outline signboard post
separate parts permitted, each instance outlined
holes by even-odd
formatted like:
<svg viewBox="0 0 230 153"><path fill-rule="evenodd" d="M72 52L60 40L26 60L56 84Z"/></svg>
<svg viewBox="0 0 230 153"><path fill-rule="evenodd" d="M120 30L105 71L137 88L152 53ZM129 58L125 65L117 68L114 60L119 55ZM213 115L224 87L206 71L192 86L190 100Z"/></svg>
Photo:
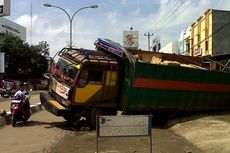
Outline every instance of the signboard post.
<svg viewBox="0 0 230 153"><path fill-rule="evenodd" d="M96 125L97 123L96 130L97 136L96 145L97 153L98 153L99 148L98 147L98 138L101 137L125 137L144 136L149 136L150 138L150 153L152 153L152 131L151 133L152 127L152 115L125 115L123 116L97 116Z"/></svg>

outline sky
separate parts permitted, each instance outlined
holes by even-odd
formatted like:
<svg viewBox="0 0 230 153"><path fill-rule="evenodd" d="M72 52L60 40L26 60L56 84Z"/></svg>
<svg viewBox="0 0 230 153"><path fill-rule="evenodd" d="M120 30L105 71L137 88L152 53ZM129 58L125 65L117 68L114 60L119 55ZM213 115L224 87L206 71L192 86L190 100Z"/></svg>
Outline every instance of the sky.
<svg viewBox="0 0 230 153"><path fill-rule="evenodd" d="M71 16L80 8L98 4L98 8L89 8L81 10L74 16L73 23L73 46L77 48L95 49L94 42L99 38L107 38L117 42L123 45L123 31L128 31L132 27L134 31L139 31L139 48L143 50L148 50L148 38L143 34L152 33L151 40L159 35L162 46L163 46L172 40L178 40L181 32L203 15L207 9L226 10L230 11L230 0L11 0L11 15L4 18L9 19L27 28L27 43L35 45L42 41L46 41L50 46L50 56L52 57L55 53L68 45L70 37L70 23L66 14L60 9L52 7L44 7L43 4L48 3L63 8Z"/></svg>

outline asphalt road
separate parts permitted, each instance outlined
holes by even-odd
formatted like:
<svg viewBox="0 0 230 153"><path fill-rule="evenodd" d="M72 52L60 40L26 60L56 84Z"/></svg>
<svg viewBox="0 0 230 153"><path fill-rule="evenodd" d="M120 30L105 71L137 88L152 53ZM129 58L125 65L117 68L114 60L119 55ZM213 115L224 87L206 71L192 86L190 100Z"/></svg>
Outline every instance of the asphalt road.
<svg viewBox="0 0 230 153"><path fill-rule="evenodd" d="M96 135L95 131L72 131L63 119L64 118L57 117L51 114L44 110L33 114L26 125L20 124L14 128L10 125L6 125L0 129L0 152L3 153L68 153L92 153L96 152ZM192 144L184 138L175 133L169 129L159 129L156 128L152 129L153 134L152 136L153 142L152 144L154 153L185 153L191 151L197 153L203 153L200 149ZM149 152L149 137L125 137L123 138L100 138L100 151L110 153L145 153Z"/></svg>
<svg viewBox="0 0 230 153"><path fill-rule="evenodd" d="M26 125L22 124L18 124L15 128L10 125L6 125L0 128L0 152L3 153L40 153L49 152L50 147L51 147L57 143L65 134L66 130L64 129L67 127L63 118L61 118L54 116L46 111L43 110L32 115Z"/></svg>
<svg viewBox="0 0 230 153"><path fill-rule="evenodd" d="M84 153L92 153L96 152L96 135L95 131L72 131L70 127L66 123L62 117L57 117L44 110L42 110L34 114L33 114L26 125L20 124L15 128L10 125L6 125L0 128L0 153L20 153L24 152L29 153L73 153L77 152ZM166 129L158 128L152 128L152 147L154 153L230 153L230 112L224 113L196 116L189 118L184 118L175 120L171 127ZM145 137L140 137L136 138L100 138L99 142L100 144L100 152L105 153L142 153L149 152L149 139ZM0 99L0 107L5 108L9 107L10 99ZM32 94L31 100L31 104L39 103L39 92Z"/></svg>

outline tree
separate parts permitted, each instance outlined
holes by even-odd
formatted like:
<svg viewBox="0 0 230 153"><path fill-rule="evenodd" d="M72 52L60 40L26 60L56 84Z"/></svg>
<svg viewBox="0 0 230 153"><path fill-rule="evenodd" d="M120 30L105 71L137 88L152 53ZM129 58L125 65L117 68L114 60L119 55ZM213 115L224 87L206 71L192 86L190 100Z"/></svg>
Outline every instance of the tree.
<svg viewBox="0 0 230 153"><path fill-rule="evenodd" d="M0 36L0 48L2 52L5 52L5 67L6 73L5 77L10 79L15 79L19 80L24 81L28 79L41 78L43 73L44 74L47 70L48 64L47 58L49 55L49 45L44 41L41 42L37 45L29 45L28 43L24 43L20 38L12 34L8 33L1 33Z"/></svg>

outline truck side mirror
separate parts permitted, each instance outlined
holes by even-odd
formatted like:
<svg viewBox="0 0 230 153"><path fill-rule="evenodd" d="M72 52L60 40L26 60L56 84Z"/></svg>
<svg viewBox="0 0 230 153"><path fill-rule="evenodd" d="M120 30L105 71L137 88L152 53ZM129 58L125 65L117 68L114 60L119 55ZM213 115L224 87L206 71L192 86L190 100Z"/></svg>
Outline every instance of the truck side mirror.
<svg viewBox="0 0 230 153"><path fill-rule="evenodd" d="M84 79L85 78L80 78L77 82L77 87L79 88L83 88L88 84L88 80Z"/></svg>
<svg viewBox="0 0 230 153"><path fill-rule="evenodd" d="M88 83L88 71L87 70L83 70L80 75L80 76L77 81L77 87L82 88L84 88Z"/></svg>

